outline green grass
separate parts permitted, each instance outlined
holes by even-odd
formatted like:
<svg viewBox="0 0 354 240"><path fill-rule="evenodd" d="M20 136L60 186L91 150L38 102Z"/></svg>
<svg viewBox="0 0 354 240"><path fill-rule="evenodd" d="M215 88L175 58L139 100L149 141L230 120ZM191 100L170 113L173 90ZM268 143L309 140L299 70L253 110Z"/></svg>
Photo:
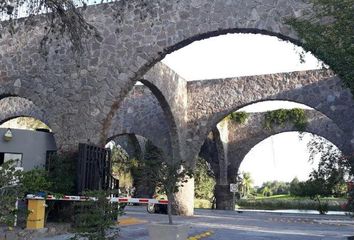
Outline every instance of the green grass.
<svg viewBox="0 0 354 240"><path fill-rule="evenodd" d="M268 196L270 197L264 196L258 196L254 199L259 200L275 199L292 200L307 200L311 198L306 197L302 197L287 195L274 195L272 196ZM321 200L329 200L342 201L346 201L346 199L344 198L326 197L322 197Z"/></svg>
<svg viewBox="0 0 354 240"><path fill-rule="evenodd" d="M296 197L288 195L275 195L269 197L259 196L254 199L242 199L237 201L236 207L241 208L248 209L271 210L298 209L299 210L317 210L317 202L309 198L303 197ZM322 201L328 203L330 211L344 211L341 207L342 204L346 203L347 200L343 198L325 197L327 198L321 198ZM211 209L211 201L204 199L195 199L194 204L194 208L207 209Z"/></svg>
<svg viewBox="0 0 354 240"><path fill-rule="evenodd" d="M318 203L310 198L302 197L295 197L287 195L274 195L276 196L264 197L257 197L254 199L242 199L237 202L237 206L241 208L252 209L277 210L284 209L314 210L317 210ZM346 203L347 199L336 198L330 197L332 198L321 198L322 202L328 204L329 210L334 211L342 211L341 205Z"/></svg>
<svg viewBox="0 0 354 240"><path fill-rule="evenodd" d="M211 209L211 202L209 200L203 199L195 199L194 202L194 208L207 209Z"/></svg>
<svg viewBox="0 0 354 240"><path fill-rule="evenodd" d="M268 196L270 197L264 196L258 196L256 197L257 201L259 199L290 199L294 198L289 195L274 195L272 196Z"/></svg>

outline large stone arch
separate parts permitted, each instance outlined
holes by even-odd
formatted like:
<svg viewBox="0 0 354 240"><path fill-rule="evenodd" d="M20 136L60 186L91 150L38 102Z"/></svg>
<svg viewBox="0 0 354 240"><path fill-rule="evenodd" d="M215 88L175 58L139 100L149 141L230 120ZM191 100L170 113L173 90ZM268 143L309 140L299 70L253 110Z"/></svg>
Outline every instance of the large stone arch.
<svg viewBox="0 0 354 240"><path fill-rule="evenodd" d="M306 71L286 73L272 74L205 81L194 81L188 83L188 94L189 138L187 139L193 146L190 153L191 158L197 155L204 140L207 135L215 126L218 122L230 113L247 105L261 101L270 100L282 100L291 101L304 104L313 108L326 115L340 128L343 133L342 137L349 143L343 151L350 153L354 148L354 133L352 127L352 118L354 115L354 103L352 95L349 90L343 87L340 79L328 70L317 70L313 71Z"/></svg>
<svg viewBox="0 0 354 240"><path fill-rule="evenodd" d="M187 81L180 76L175 72L164 64L159 62L146 73L140 81L149 88L158 100L167 118L170 130L172 148L173 150L173 159L183 159L183 151L180 150L184 148L185 138L185 132L187 113Z"/></svg>
<svg viewBox="0 0 354 240"><path fill-rule="evenodd" d="M37 106L31 101L25 98L20 97L16 96L6 96L8 97L1 98L0 101L0 124L17 117L31 117L39 120L46 124L47 126L51 126L47 116L45 112Z"/></svg>
<svg viewBox="0 0 354 240"><path fill-rule="evenodd" d="M154 149L160 149L160 148L144 137L139 135L133 134L121 134L111 139L115 144L120 146L127 153L130 160L134 160L135 163L142 163L139 161L145 161L151 157L150 153L147 155L145 155L146 151ZM155 193L156 187L156 183L149 178L150 173L151 169L149 167L146 172L144 167L142 170L139 166L139 171L134 170L130 172L131 176L133 179L132 185L135 189L134 193L134 197L143 198L152 198ZM144 164L146 162L141 162Z"/></svg>
<svg viewBox="0 0 354 240"><path fill-rule="evenodd" d="M215 174L217 184L215 188L215 195L217 199L217 209L234 209L233 195L229 192L229 183L236 183L236 178L238 171L240 165L247 153L256 145L269 137L280 133L298 131L294 125L289 122L281 126L274 126L271 130L264 127L265 112L262 113L250 113L245 123L237 123L231 120L228 120L213 130L213 138L206 140L201 149L202 156L213 156L205 159L208 161L212 160L211 165ZM305 132L314 134L323 137L331 142L341 150L346 149L350 144L343 139L343 132L331 119L319 112L314 110L304 110L308 123ZM220 145L220 135L225 133L226 130L227 142ZM209 152L210 146L217 148L218 155L215 157L215 153ZM219 165L215 164L219 160Z"/></svg>
<svg viewBox="0 0 354 240"><path fill-rule="evenodd" d="M140 159L143 153L143 147L144 147L139 138L143 138L143 137L133 134L121 134L115 136L108 140L115 142L114 143L117 145L121 146L126 152L130 158Z"/></svg>
<svg viewBox="0 0 354 240"><path fill-rule="evenodd" d="M265 113L252 113L248 118L244 124L238 124L230 121L227 127L229 134L228 138L229 142L228 151L228 158L232 160L233 166L238 167L246 155L253 147L262 141L273 135L280 134L280 133L298 131L292 123L288 123L283 126L274 126L273 129L268 129L264 127L264 123ZM350 144L343 139L343 132L333 121L323 114L314 110L304 110L308 121L308 123L304 132L311 133L323 137L338 147L343 153L345 148L346 150Z"/></svg>
<svg viewBox="0 0 354 240"><path fill-rule="evenodd" d="M311 6L307 0L296 1L278 0L264 0L260 5L258 0L241 1L207 0L176 1L162 0L143 1L132 0L89 6L84 13L84 17L98 29L99 37L85 40L85 52L79 56L73 55L69 39L53 39L44 58L39 53L39 46L45 31L43 16L35 17L32 29L21 28L21 21L15 37L6 30L6 22L2 22L4 34L0 40L0 94L7 89L13 90L19 94L31 98L35 104L47 109L51 119L53 131L58 132L56 136L60 140L59 147L66 150L75 150L78 142L90 142L103 145L110 134L109 133L125 97L133 87L136 81L139 81L150 68L167 54L197 40L228 33L245 32L272 35L301 45L301 41L283 20L287 17L302 17L303 13L311 11ZM188 161L192 161L197 154L213 122L191 119L188 123L189 132L185 146L192 146L193 150L180 154ZM352 115L339 112L338 113L348 122ZM342 85L338 80L337 85Z"/></svg>
<svg viewBox="0 0 354 240"><path fill-rule="evenodd" d="M109 132L109 140L113 139L117 136L125 134L133 134L142 136L151 141L155 146L159 146L163 151L166 158L172 156L172 149L169 124L168 125L168 120L158 100L148 87L136 85L124 100L121 105L118 112L114 118L112 126Z"/></svg>
<svg viewBox="0 0 354 240"><path fill-rule="evenodd" d="M18 92L25 91L30 95L35 95L45 108L50 108L58 129L71 129L60 133L61 138L65 139L64 148L68 149L80 142L90 141L103 144L107 137L113 119L122 101L136 81L140 80L147 71L167 54L194 41L227 33L240 32L262 33L277 36L283 39L299 43L296 34L283 21L284 17L301 16L312 7L305 1L267 0L259 4L258 0L244 1L206 0L178 1L156 0L150 1L134 0L88 6L83 16L98 29L99 37L85 41L85 48L89 50L77 58L72 54L70 40L53 39L48 48L46 58L41 57L38 52L41 40L45 32L42 16L35 17L32 29L20 27L15 38L5 30L0 43L1 58L0 62L1 80L2 86L16 87ZM6 30L7 23L2 23Z"/></svg>

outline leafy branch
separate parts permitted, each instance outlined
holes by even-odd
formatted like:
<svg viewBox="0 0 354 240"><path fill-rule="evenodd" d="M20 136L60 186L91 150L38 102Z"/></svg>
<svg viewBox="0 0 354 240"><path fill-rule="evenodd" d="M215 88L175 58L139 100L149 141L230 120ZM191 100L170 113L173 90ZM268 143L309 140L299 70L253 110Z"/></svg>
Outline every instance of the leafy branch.
<svg viewBox="0 0 354 240"><path fill-rule="evenodd" d="M300 131L304 131L306 129L307 123L307 118L304 110L302 109L295 108L293 109L280 109L273 111L266 112L264 123L265 128L271 130L276 125L284 126L285 123L290 122L290 123L294 124L295 128Z"/></svg>
<svg viewBox="0 0 354 240"><path fill-rule="evenodd" d="M4 1L0 2L0 16L7 20L7 30L10 34L14 34L22 27L30 28L37 19L38 22L39 16L44 18L46 22L44 26L44 30L45 34L41 41L41 49L44 54L47 54L45 47L52 42L53 38L68 36L75 52L81 53L84 51L84 47L83 43L85 38L86 39L93 36L98 37L99 35L95 27L85 20L82 14L87 6L88 0L26 0L14 0L10 1ZM22 19L18 19L21 17L20 12L25 10L26 14L26 18ZM4 34L0 32L0 37Z"/></svg>
<svg viewBox="0 0 354 240"><path fill-rule="evenodd" d="M354 95L354 13L354 0L343 0L339 1L335 0L310 0L313 4L313 12L300 19L301 18L296 18L286 19L286 23L295 29L299 36L303 40L302 44L305 49L312 52L316 56L327 64L335 72L340 76L344 83L351 91Z"/></svg>
<svg viewBox="0 0 354 240"><path fill-rule="evenodd" d="M249 116L249 113L241 111L239 112L233 112L226 117L225 119L227 120L231 120L235 122L236 123L240 124L244 124Z"/></svg>

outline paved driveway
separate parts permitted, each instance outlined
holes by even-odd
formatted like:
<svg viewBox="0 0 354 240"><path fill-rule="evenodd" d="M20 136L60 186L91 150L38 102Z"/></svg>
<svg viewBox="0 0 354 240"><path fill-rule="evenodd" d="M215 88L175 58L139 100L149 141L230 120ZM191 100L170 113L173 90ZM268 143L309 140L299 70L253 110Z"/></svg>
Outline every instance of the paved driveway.
<svg viewBox="0 0 354 240"><path fill-rule="evenodd" d="M297 214L263 213L257 212L244 212L240 213L231 211L203 210L196 210L194 217L186 217L174 216L175 222L189 222L191 227L189 234L192 238L194 236L205 237L195 239L216 240L234 240L238 239L247 240L257 240L270 239L275 240L280 239L293 240L344 239L348 236L354 235L354 220L346 216L325 216ZM144 207L127 207L126 214L121 220L124 226L121 226L121 237L118 239L129 240L148 240L147 224L150 222L167 222L167 215L153 214L148 214ZM48 240L58 240L67 239L68 235L61 236L44 239ZM204 233L212 233L210 236Z"/></svg>

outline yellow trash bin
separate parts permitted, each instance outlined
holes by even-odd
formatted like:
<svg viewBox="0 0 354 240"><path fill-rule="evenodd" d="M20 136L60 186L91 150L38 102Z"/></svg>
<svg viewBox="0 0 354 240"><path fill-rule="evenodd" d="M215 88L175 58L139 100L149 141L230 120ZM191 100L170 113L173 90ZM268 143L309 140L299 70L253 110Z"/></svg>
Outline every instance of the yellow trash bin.
<svg viewBox="0 0 354 240"><path fill-rule="evenodd" d="M45 200L39 199L29 199L28 202L28 206L29 214L27 218L27 229L39 229L44 228L45 205Z"/></svg>

